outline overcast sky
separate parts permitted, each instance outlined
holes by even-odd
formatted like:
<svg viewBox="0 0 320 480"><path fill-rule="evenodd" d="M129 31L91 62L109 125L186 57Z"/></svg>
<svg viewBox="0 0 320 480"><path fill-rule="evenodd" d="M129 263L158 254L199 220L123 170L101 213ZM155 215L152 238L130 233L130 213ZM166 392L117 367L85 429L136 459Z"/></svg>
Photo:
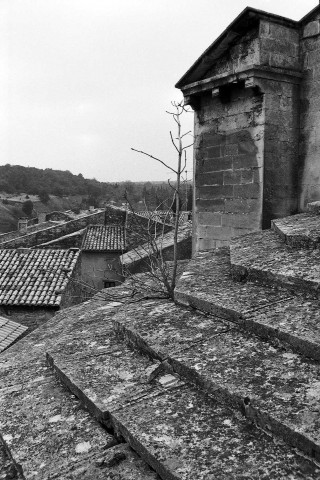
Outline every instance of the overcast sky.
<svg viewBox="0 0 320 480"><path fill-rule="evenodd" d="M316 0L98 0L0 0L0 164L12 164L66 170L103 181L142 180L166 180L170 175L163 166L130 150L131 147L144 150L174 165L175 153L170 142L169 131L174 126L165 110L170 108L170 100L181 100L181 94L173 86L201 54L242 10L248 5L252 7L298 20L318 4ZM192 114L188 114L184 124L186 130L192 128ZM191 177L191 158L188 171Z"/></svg>

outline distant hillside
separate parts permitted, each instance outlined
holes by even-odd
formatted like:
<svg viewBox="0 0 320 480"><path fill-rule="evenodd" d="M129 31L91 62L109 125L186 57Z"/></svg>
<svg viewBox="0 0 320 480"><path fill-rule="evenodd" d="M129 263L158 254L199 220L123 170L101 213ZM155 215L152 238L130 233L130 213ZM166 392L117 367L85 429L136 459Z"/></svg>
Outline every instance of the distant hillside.
<svg viewBox="0 0 320 480"><path fill-rule="evenodd" d="M86 208L91 205L96 206L102 206L107 202L120 206L126 201L125 196L129 199L131 205L137 210L145 210L147 205L150 210L158 208L162 210L170 209L173 199L173 189L165 182L133 182L129 181L121 182L100 182L95 179L85 179L81 174L75 175L70 172L50 169L41 169L7 164L0 167L0 232L16 230L18 217L32 215L22 211L23 202L30 201L33 205L33 216L42 211L64 210L76 208ZM188 205L187 209L191 209L192 201L191 184L183 188L183 201L188 197Z"/></svg>
<svg viewBox="0 0 320 480"><path fill-rule="evenodd" d="M173 192L171 187L165 182L133 182L129 181L121 182L100 182L95 179L85 179L81 174L75 175L68 171L64 171L49 169L40 169L32 167L26 167L6 164L0 167L0 193L4 193L14 195L24 194L33 195L38 195L41 201L45 203L49 200L49 195L60 197L80 195L87 199L88 204L96 206L102 201L113 202L119 205L125 201L124 197L126 193L131 203L135 206L140 202L146 202L149 208L153 209L158 207L163 209L172 205Z"/></svg>
<svg viewBox="0 0 320 480"><path fill-rule="evenodd" d="M100 195L101 191L107 184L98 181L94 179L85 179L81 174L75 175L68 171L64 171L49 169L40 169L32 167L26 167L6 164L0 167L0 192L15 194L23 192L27 194L31 194L38 195L45 191L48 194L59 196L74 195Z"/></svg>
<svg viewBox="0 0 320 480"><path fill-rule="evenodd" d="M62 198L51 195L49 201L45 204L39 201L34 201L33 197L32 197L33 207L32 217L36 217L40 212L62 211L75 209L79 209L83 201L82 196L71 196ZM0 233L4 233L17 230L18 219L26 216L22 209L23 202L19 203L17 201L14 205L7 203L5 199L0 198ZM15 197L8 197L9 201Z"/></svg>

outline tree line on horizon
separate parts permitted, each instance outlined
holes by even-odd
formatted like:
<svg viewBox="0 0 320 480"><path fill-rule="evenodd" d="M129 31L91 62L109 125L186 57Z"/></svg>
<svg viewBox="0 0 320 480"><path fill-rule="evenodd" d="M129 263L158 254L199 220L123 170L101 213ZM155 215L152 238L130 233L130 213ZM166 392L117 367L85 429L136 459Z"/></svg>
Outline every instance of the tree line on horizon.
<svg viewBox="0 0 320 480"><path fill-rule="evenodd" d="M98 206L102 202L113 202L117 205L121 205L127 197L134 207L141 210L146 206L150 209L169 209L172 205L172 188L167 182L133 182L129 180L122 182L100 182L95 179L85 179L82 174L75 175L68 171L55 170L50 168L42 169L7 164L0 167L0 192L11 194L15 194L38 195L40 200L44 203L49 201L49 195L54 195L59 197L79 195L84 197L91 205ZM192 210L192 186L186 183L185 190L185 202L184 208Z"/></svg>

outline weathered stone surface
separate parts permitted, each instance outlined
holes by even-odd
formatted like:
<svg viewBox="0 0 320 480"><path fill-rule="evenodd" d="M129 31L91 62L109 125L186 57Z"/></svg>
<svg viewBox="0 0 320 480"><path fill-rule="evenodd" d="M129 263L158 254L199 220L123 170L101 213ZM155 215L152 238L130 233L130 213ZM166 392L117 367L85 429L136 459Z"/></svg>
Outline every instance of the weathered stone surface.
<svg viewBox="0 0 320 480"><path fill-rule="evenodd" d="M175 293L176 301L185 305L194 307L201 311L213 314L236 322L243 328L256 334L274 344L280 341L290 345L294 351L317 360L320 360L320 334L318 322L318 316L319 304L317 300L307 300L299 296L290 295L286 290L279 290L248 281L244 283L233 282L231 278L229 255L227 250L214 251L216 252L198 254L188 265L187 269L178 282Z"/></svg>
<svg viewBox="0 0 320 480"><path fill-rule="evenodd" d="M18 473L18 472L13 463L9 457L3 445L0 440L0 480L19 480L22 478Z"/></svg>
<svg viewBox="0 0 320 480"><path fill-rule="evenodd" d="M274 220L272 222L272 228L287 245L297 248L319 248L320 240L320 226L319 215L301 214Z"/></svg>
<svg viewBox="0 0 320 480"><path fill-rule="evenodd" d="M286 447L278 445L269 437L226 408L204 398L199 392L187 386L182 388L169 390L160 395L146 398L140 402L117 412L113 417L116 427L126 439L153 467L163 479L178 480L240 479L240 478L269 479L297 478L316 478L318 471L312 464L298 457Z"/></svg>
<svg viewBox="0 0 320 480"><path fill-rule="evenodd" d="M45 351L50 348L73 356L78 348L89 356L94 350L95 338L101 338L100 353L111 345L106 340L109 331L106 314L119 306L119 302L112 301L101 292L94 300L94 310L90 302L65 310L51 320L49 324L43 325L0 355L0 434L26 479L75 479L98 480L104 478L154 480L156 476L135 455L125 452L126 460L114 464L108 450L118 442L88 412L82 404L61 385L46 363ZM114 289L119 295L119 300L128 294L126 288ZM90 329L92 333L90 340L88 333ZM114 455L117 460L117 450Z"/></svg>
<svg viewBox="0 0 320 480"><path fill-rule="evenodd" d="M312 214L319 214L320 212L320 201L316 201L307 204L307 210Z"/></svg>
<svg viewBox="0 0 320 480"><path fill-rule="evenodd" d="M200 253L193 259L189 263L185 271L178 281L175 291L175 300L179 303L199 309L208 313L229 319L237 319L246 312L258 309L265 305L272 304L292 296L286 289L268 287L252 282L241 283L237 282L233 282L230 269L230 259L229 248Z"/></svg>
<svg viewBox="0 0 320 480"><path fill-rule="evenodd" d="M77 465L73 464L68 466L64 469L60 469L57 474L50 476L50 480L54 479L77 480L81 478L81 480L142 480L157 480L159 478L155 472L151 470L149 466L126 444L121 444L110 448L101 452L101 456L97 456L92 462L83 462Z"/></svg>
<svg viewBox="0 0 320 480"><path fill-rule="evenodd" d="M243 398L251 398L251 416L260 426L284 437L292 444L300 448L310 455L320 459L320 438L317 424L320 420L320 414L313 411L320 386L318 380L320 369L318 364L301 360L296 354L280 351L252 336L248 336L233 325L213 317L205 318L189 311L181 312L178 307L159 302L143 304L138 307L131 306L129 312L120 311L114 317L115 327L140 349L168 361L172 368L185 379L193 382L223 402L241 410ZM311 389L315 394L309 396Z"/></svg>
<svg viewBox="0 0 320 480"><path fill-rule="evenodd" d="M164 299L132 299L130 283L114 289L114 299L109 292L103 292L90 301L62 312L41 328L33 332L1 356L0 429L13 455L29 474L26 478L56 478L96 480L104 478L127 480L140 479L155 479L155 473L149 470L134 456L129 458L126 453L127 446L113 446L116 440L102 428L83 407L87 406L93 416L115 430L116 438L123 437L163 479L256 478L318 478L320 473L315 466L255 427L252 420L262 427L317 458L319 454L318 435L318 363L305 361L289 351L272 347L222 318L210 317L180 307ZM286 304L287 292L247 283L246 285L235 283L226 295L217 288L217 312L222 316L241 322L239 310L248 317L275 305ZM186 289L191 288L188 281L196 285L196 269L205 283L213 275L206 295L215 283L227 286L231 281L227 250L198 256L181 280ZM62 380L79 398L81 403L63 389L45 362L45 352ZM187 379L200 387L201 392L182 382ZM226 406L215 404L214 397ZM253 299L254 286L258 297ZM48 463L40 470L41 462ZM41 473L32 477L34 471Z"/></svg>
<svg viewBox="0 0 320 480"><path fill-rule="evenodd" d="M269 340L275 339L289 344L295 352L300 353L305 356L320 361L320 336L319 313L320 306L319 301L313 300L305 300L300 297L295 297L284 301L264 307L254 312L249 312L243 316L243 323L247 329L251 329L260 336Z"/></svg>
<svg viewBox="0 0 320 480"><path fill-rule="evenodd" d="M115 440L97 422L92 419L75 398L71 396L63 387L58 384L56 378L48 367L44 366L37 370L38 376L34 375L26 379L24 370L18 369L10 374L10 387L7 383L5 388L0 390L0 429L2 437L8 446L14 460L23 472L25 478L45 478L56 475L70 464L79 465L94 462L95 455L101 455L105 447Z"/></svg>
<svg viewBox="0 0 320 480"><path fill-rule="evenodd" d="M95 416L100 421L108 425L110 412L120 409L128 403L133 402L151 392L154 388L145 380L145 370L153 364L146 358L132 351L116 337L108 332L111 336L109 347L106 348L104 340L103 344L96 342L95 352L88 356L85 351L69 355L63 353L48 353L49 360L62 380L74 394L76 394Z"/></svg>
<svg viewBox="0 0 320 480"><path fill-rule="evenodd" d="M316 297L319 295L320 281L320 254L319 249L311 250L290 248L282 242L275 232L269 231L265 231L250 235L246 235L233 240L230 247L232 272L235 279L242 280L258 280L265 283L283 285L295 292L303 292L311 294Z"/></svg>

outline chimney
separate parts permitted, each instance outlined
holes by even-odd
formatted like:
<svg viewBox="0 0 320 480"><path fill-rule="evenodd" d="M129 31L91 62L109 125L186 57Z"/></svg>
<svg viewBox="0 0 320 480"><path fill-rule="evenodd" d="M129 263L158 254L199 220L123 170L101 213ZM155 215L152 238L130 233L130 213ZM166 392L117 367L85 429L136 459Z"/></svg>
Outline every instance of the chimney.
<svg viewBox="0 0 320 480"><path fill-rule="evenodd" d="M18 231L22 233L27 233L28 221L26 218L23 218L18 220Z"/></svg>

